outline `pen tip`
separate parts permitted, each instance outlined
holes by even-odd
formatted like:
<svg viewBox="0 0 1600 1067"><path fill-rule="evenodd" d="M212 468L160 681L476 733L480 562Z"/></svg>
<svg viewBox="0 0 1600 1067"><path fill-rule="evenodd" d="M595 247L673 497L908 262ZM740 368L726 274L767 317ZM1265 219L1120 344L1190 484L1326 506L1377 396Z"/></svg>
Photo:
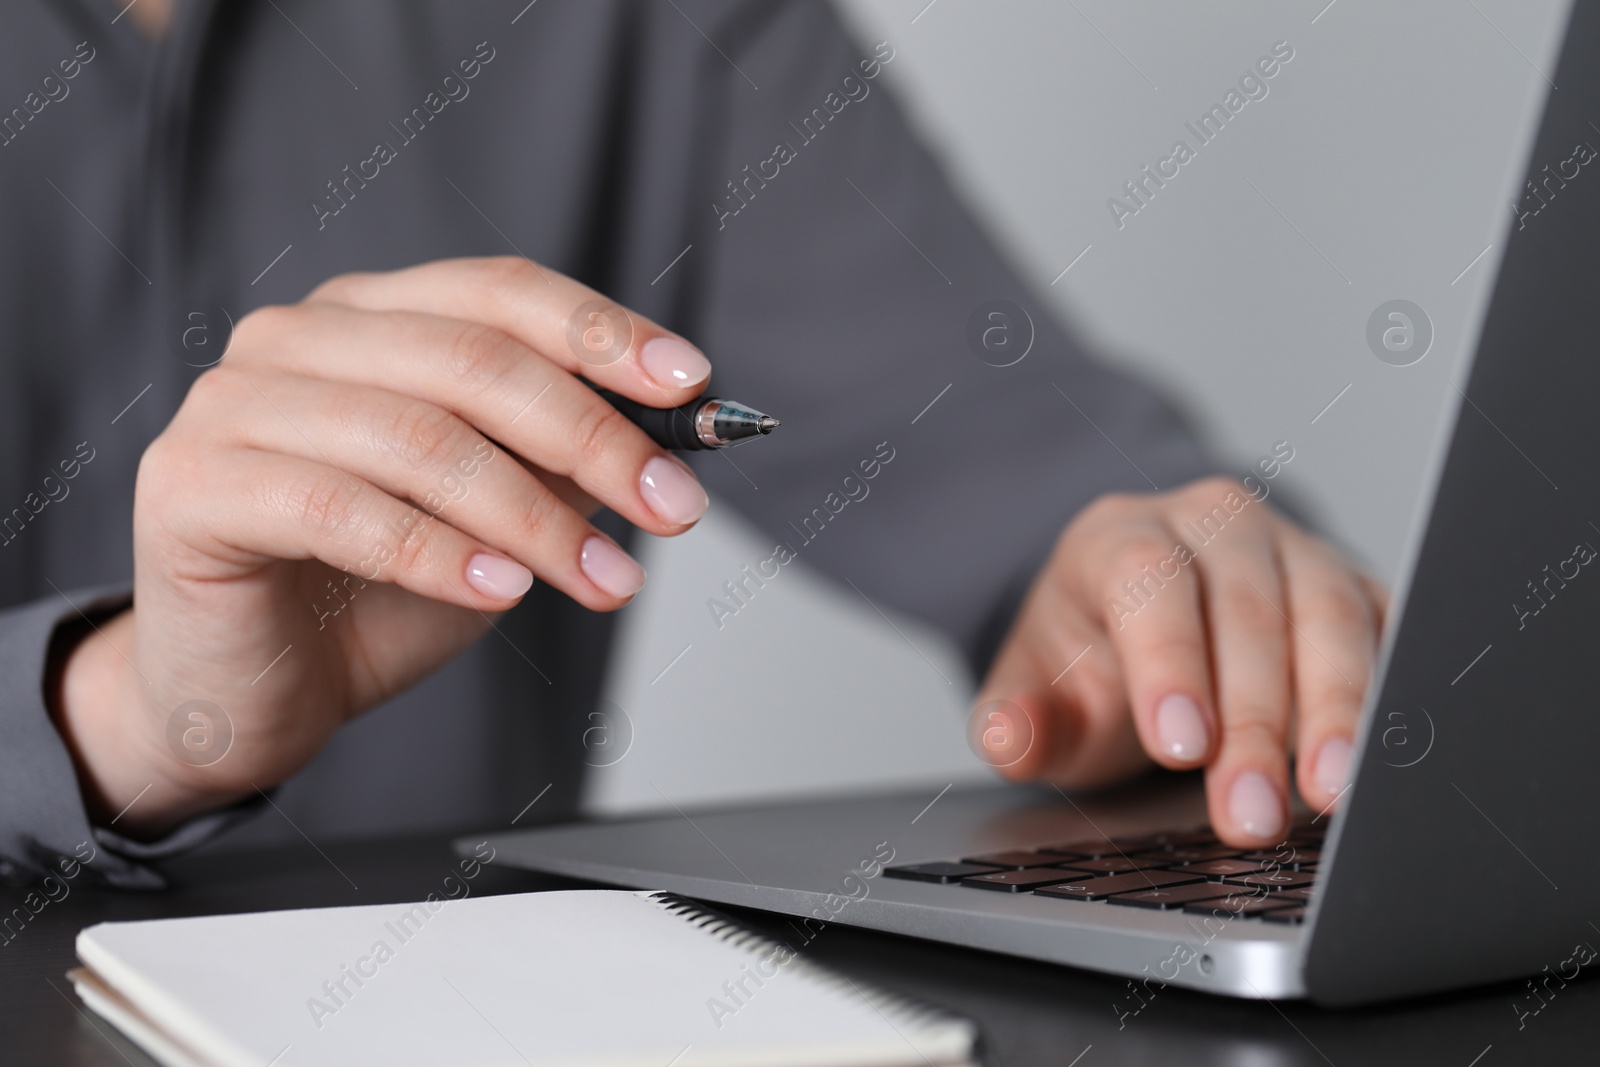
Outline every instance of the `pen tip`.
<svg viewBox="0 0 1600 1067"><path fill-rule="evenodd" d="M781 424L778 419L768 416L762 416L758 423L758 429L760 434L765 435L769 434Z"/></svg>

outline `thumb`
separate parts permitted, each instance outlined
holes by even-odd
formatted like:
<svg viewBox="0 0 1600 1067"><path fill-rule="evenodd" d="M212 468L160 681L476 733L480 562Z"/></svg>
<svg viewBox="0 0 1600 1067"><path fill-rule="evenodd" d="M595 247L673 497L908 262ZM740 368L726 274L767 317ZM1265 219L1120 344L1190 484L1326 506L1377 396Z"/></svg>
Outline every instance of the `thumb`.
<svg viewBox="0 0 1600 1067"><path fill-rule="evenodd" d="M968 741L975 753L1013 782L1042 778L1074 788L1095 788L1130 776L1148 765L1127 707L1122 676L1113 650L1102 642L1077 643L1078 653L1060 663L1046 663L1014 634L995 661L976 699L969 722ZM1073 642L1051 642L1051 647L1067 647Z"/></svg>
<svg viewBox="0 0 1600 1067"><path fill-rule="evenodd" d="M1057 708L1047 692L1006 690L1002 696L996 689L979 695L969 719L969 744L976 754L1010 781L1024 781L1044 777L1055 762L1054 753L1059 749L1072 747L1071 739L1078 733L1076 716Z"/></svg>
<svg viewBox="0 0 1600 1067"><path fill-rule="evenodd" d="M1082 719L1042 675L1022 634L1014 632L1002 647L975 700L968 726L968 743L975 753L1007 778L1015 782L1039 778L1052 770L1057 752L1073 750L1082 733Z"/></svg>

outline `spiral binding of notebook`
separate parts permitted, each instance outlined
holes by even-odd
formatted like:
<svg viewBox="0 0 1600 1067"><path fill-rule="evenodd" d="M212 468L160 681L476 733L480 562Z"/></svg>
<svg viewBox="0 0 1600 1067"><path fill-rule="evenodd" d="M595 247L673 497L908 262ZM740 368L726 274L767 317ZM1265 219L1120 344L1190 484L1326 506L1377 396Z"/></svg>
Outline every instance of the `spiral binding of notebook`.
<svg viewBox="0 0 1600 1067"><path fill-rule="evenodd" d="M763 958L774 952L786 951L791 955L782 967L806 975L809 980L839 992L854 992L894 1025L921 1028L943 1025L971 1026L965 1019L922 1001L885 990L870 983L859 982L801 957L797 951L783 942L755 932L731 916L698 901L669 892L642 892L638 895L654 902L665 910L689 919L695 925L713 936Z"/></svg>

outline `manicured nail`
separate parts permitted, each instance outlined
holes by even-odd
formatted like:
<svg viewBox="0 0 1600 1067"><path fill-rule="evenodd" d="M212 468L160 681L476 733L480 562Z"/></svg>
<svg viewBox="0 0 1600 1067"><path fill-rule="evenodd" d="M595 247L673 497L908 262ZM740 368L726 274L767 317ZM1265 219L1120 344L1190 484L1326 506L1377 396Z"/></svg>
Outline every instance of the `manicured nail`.
<svg viewBox="0 0 1600 1067"><path fill-rule="evenodd" d="M580 558L581 568L594 584L611 595L621 598L630 597L642 587L646 579L645 571L633 558L609 541L597 536L591 536L583 545Z"/></svg>
<svg viewBox="0 0 1600 1067"><path fill-rule="evenodd" d="M1172 693L1165 697L1156 708L1156 724L1158 739L1162 752L1173 759L1185 762L1194 762L1204 759L1209 745L1209 736L1203 714L1195 701L1183 693Z"/></svg>
<svg viewBox="0 0 1600 1067"><path fill-rule="evenodd" d="M652 339L642 347L640 359L645 371L663 387L682 388L696 385L709 378L712 368L706 357L693 347L675 338L662 336Z"/></svg>
<svg viewBox="0 0 1600 1067"><path fill-rule="evenodd" d="M1238 828L1247 834L1262 840L1278 840L1282 834L1284 826L1283 804L1275 787L1265 775L1256 771L1246 771L1238 776L1233 785L1229 800L1229 816Z"/></svg>
<svg viewBox="0 0 1600 1067"><path fill-rule="evenodd" d="M646 462L640 480L640 492L651 509L665 522L676 525L684 525L695 522L704 515L709 505L708 496L695 477L672 460L657 455Z"/></svg>
<svg viewBox="0 0 1600 1067"><path fill-rule="evenodd" d="M1313 778L1319 787L1331 797L1341 792L1347 784L1352 745L1349 740L1335 737L1325 742L1317 754L1313 768Z"/></svg>
<svg viewBox="0 0 1600 1067"><path fill-rule="evenodd" d="M534 576L529 569L511 560L479 552L469 560L466 573L467 582L482 594L499 599L514 600L524 595L532 587Z"/></svg>

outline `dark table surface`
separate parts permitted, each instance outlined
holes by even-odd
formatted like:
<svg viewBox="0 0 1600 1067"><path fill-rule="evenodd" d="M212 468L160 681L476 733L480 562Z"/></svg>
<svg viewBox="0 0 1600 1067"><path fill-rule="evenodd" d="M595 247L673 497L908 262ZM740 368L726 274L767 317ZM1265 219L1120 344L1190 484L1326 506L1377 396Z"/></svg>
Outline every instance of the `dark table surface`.
<svg viewBox="0 0 1600 1067"><path fill-rule="evenodd" d="M1095 1067L1106 1065L1223 1065L1247 1067L1302 1065L1447 1064L1456 1067L1498 1067L1505 1064L1600 1063L1600 982L1584 976L1534 1001L1522 982L1366 1010L1325 1011L1308 1004L1245 1002L1167 988L1145 996L1142 1011L1126 1014L1137 1003L1122 979L833 925L819 933L804 951L814 959L861 979L944 1006L978 1021L983 1035L981 1057L984 1064ZM73 939L80 928L101 921L317 906L417 901L434 891L457 864L446 836L438 835L388 840L242 851L214 848L165 865L176 888L161 894L137 894L78 888L42 909L0 945L0 1065L148 1066L152 1061L79 1002L64 974L74 964ZM473 882L473 894L575 888L576 882L489 867ZM1447 889L1423 885L1413 893L1396 892L1396 906L1424 907L1431 891L1472 892L1470 885ZM22 890L0 890L5 915L21 903ZM759 913L738 912L756 927L772 921ZM1517 1016L1535 1002L1546 1005L1536 1014Z"/></svg>

